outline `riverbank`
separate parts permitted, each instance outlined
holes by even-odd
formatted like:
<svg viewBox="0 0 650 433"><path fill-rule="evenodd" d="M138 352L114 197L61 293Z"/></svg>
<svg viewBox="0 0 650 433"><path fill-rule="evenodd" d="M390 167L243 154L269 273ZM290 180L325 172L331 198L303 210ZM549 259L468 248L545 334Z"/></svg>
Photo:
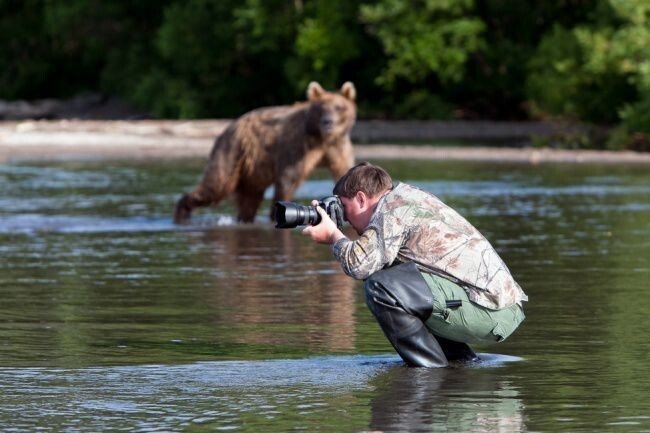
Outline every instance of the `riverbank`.
<svg viewBox="0 0 650 433"><path fill-rule="evenodd" d="M548 137L567 125L534 122L406 122L359 121L353 131L356 159L406 159L463 160L532 163L556 162L571 163L639 163L650 164L650 154L626 151L565 150L545 148L533 148L524 144L533 137ZM189 121L148 120L132 121L93 121L71 120L43 121L13 121L0 122L0 162L28 160L77 159L161 159L207 157L215 138L231 121L218 119ZM479 146L459 146L397 143L420 143L425 142L464 141L483 144ZM497 146L497 142L515 144L507 147Z"/></svg>

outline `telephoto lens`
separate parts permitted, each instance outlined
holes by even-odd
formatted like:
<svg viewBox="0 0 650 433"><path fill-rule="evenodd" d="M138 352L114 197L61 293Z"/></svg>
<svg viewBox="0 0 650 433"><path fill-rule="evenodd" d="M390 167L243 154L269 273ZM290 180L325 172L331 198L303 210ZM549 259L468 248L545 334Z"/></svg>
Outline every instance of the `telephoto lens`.
<svg viewBox="0 0 650 433"><path fill-rule="evenodd" d="M315 207L298 205L296 203L284 201L278 201L275 206L274 214L276 222L276 228L294 228L301 225L316 225L322 220Z"/></svg>

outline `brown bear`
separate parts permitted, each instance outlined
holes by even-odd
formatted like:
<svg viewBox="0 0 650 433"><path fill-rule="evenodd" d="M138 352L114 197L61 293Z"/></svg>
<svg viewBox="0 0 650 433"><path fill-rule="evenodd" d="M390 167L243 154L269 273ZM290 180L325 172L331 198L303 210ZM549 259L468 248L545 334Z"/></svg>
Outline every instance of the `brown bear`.
<svg viewBox="0 0 650 433"><path fill-rule="evenodd" d="M189 219L194 208L217 203L234 193L238 210L238 220L245 222L252 222L263 199L265 190L272 184L275 188L274 201L291 199L299 186L317 166L326 166L337 181L354 163L354 159L350 133L356 119L356 91L352 82L346 82L337 93L325 91L317 82L310 82L307 91L307 101L288 106L265 107L248 112L228 126L215 140L202 180L193 191L182 196L176 205L174 222L181 223Z"/></svg>

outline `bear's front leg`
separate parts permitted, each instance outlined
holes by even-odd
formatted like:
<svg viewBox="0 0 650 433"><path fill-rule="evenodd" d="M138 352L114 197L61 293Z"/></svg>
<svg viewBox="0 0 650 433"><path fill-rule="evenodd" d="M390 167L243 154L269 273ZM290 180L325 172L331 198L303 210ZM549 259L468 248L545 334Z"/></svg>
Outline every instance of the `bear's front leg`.
<svg viewBox="0 0 650 433"><path fill-rule="evenodd" d="M207 206L213 202L212 197L208 191L200 185L191 192L183 195L178 201L175 208L174 217L174 223L179 224L185 223L190 219L193 208Z"/></svg>
<svg viewBox="0 0 650 433"><path fill-rule="evenodd" d="M354 166L355 161L352 143L351 142L348 137L344 137L337 145L329 147L325 152L323 159L322 164L328 168L335 181L341 178L348 170Z"/></svg>
<svg viewBox="0 0 650 433"><path fill-rule="evenodd" d="M238 220L245 223L250 223L254 221L258 209L264 197L264 189L255 190L251 189L238 189L237 194Z"/></svg>
<svg viewBox="0 0 650 433"><path fill-rule="evenodd" d="M274 200L270 212L270 217L271 221L275 221L274 209L275 202L280 201L290 201L293 199L295 192L301 183L302 181L301 172L302 171L294 167L285 169L281 178L277 180L274 186L275 190L274 195Z"/></svg>

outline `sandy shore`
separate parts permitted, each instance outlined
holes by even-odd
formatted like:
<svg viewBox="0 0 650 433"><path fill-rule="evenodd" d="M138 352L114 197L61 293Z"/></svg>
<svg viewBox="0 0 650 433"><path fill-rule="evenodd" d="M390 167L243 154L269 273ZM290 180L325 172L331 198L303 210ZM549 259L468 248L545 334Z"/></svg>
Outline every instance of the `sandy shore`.
<svg viewBox="0 0 650 433"><path fill-rule="evenodd" d="M28 160L77 159L162 159L188 157L206 158L215 138L228 124L229 120L169 121L64 121L51 121L0 122L0 162ZM650 163L650 153L573 150L565 150L484 146L480 147L457 147L422 145L398 145L386 142L382 144L357 144L355 150L357 159L400 159L463 160L533 163L553 162L576 163ZM509 124L454 124L455 131L443 123L431 124L403 123L395 127L406 141L411 130L414 139L422 139L422 130L435 139L471 138L478 129L492 138L511 133L510 138L524 137L526 130L519 125ZM359 123L354 141L358 143L359 138L382 129L391 131L391 124L372 122ZM534 127L543 132L538 125L530 125L528 129Z"/></svg>

